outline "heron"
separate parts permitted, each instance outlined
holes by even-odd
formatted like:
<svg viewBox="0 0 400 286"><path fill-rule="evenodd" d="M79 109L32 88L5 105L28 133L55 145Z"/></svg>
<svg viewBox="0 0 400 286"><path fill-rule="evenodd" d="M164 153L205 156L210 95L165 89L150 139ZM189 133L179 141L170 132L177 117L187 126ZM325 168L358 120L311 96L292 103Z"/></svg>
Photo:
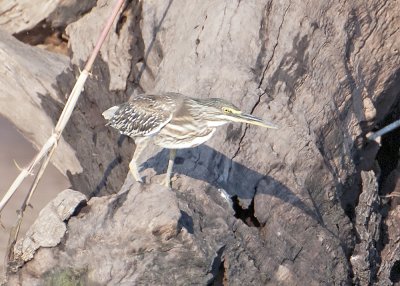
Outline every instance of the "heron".
<svg viewBox="0 0 400 286"><path fill-rule="evenodd" d="M107 121L107 125L117 129L120 133L133 138L136 146L132 159L129 164L130 171L136 181L143 182L138 170L138 158L151 140L159 147L170 149L168 165L163 185L170 187L171 181L171 176L177 149L190 148L198 146L211 138L218 127L231 122L246 123L272 129L278 129L275 124L265 121L251 114L244 113L237 107L231 103L221 98L194 98L178 93L169 92L160 94L141 94L122 104L109 108L101 114Z"/></svg>

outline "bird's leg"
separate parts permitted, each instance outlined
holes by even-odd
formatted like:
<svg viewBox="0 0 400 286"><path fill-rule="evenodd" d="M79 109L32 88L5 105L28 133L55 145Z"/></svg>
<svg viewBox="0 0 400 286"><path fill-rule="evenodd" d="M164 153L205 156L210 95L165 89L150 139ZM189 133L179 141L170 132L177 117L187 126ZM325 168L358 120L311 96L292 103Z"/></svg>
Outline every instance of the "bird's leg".
<svg viewBox="0 0 400 286"><path fill-rule="evenodd" d="M139 157L144 149L146 148L147 144L147 140L135 140L136 147L134 153L133 157L130 163L129 164L130 171L137 182L143 182L143 181L138 171L138 161Z"/></svg>
<svg viewBox="0 0 400 286"><path fill-rule="evenodd" d="M170 187L171 183L171 179L172 171L174 163L174 162L176 155L176 149L170 149L169 159L168 166L164 182L163 183L164 186L169 187Z"/></svg>

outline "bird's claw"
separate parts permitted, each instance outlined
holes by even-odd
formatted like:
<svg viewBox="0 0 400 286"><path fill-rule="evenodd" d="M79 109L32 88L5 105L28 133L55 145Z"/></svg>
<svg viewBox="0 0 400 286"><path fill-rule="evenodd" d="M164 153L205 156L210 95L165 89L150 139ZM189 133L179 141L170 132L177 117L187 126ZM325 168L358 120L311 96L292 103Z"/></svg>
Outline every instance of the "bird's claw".
<svg viewBox="0 0 400 286"><path fill-rule="evenodd" d="M144 182L142 178L140 177L136 177L134 176L135 181L141 184L145 183Z"/></svg>
<svg viewBox="0 0 400 286"><path fill-rule="evenodd" d="M171 188L171 184L170 180L166 180L168 179L164 180L161 184L163 186L167 188Z"/></svg>
<svg viewBox="0 0 400 286"><path fill-rule="evenodd" d="M136 182L138 182L142 184L144 183L142 179L138 173L135 169L133 171L132 168L130 172Z"/></svg>

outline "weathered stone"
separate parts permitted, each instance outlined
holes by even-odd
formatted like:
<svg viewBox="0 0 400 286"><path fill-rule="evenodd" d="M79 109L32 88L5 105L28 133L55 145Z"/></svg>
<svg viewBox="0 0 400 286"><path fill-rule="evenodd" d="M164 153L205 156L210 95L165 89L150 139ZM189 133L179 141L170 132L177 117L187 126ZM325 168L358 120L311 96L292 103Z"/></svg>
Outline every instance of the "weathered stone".
<svg viewBox="0 0 400 286"><path fill-rule="evenodd" d="M359 202L356 208L356 214L355 229L358 235L358 241L352 254L350 261L353 267L355 284L364 285L369 284L376 279L380 261L378 253L379 249L379 240L381 237L381 229L382 215L380 212L381 203L378 194L378 186L374 171L366 172L361 172L362 186L362 192L359 198Z"/></svg>
<svg viewBox="0 0 400 286"><path fill-rule="evenodd" d="M0 114L8 119L16 125L19 130L36 148L40 148L50 136L55 126L53 115L54 107L50 113L43 112L43 105L47 101L53 101L56 106L62 103L57 94L56 81L56 77L67 69L68 65L68 58L64 56L51 53L25 45L3 31L0 31L0 61L6 64L0 66L0 90L1 94L0 101ZM68 169L71 173L78 173L82 171L82 166L76 157L74 148L71 146L61 137L56 151L53 157L53 164L65 175Z"/></svg>
<svg viewBox="0 0 400 286"><path fill-rule="evenodd" d="M86 201L86 197L82 194L76 191L68 189L58 194L56 198L44 207L39 214L37 219L27 232L26 236L18 241L17 242L14 248L14 260L25 262L32 259L37 249L41 247L54 247L60 243L66 232L67 228L65 223L75 211L78 206Z"/></svg>
<svg viewBox="0 0 400 286"><path fill-rule="evenodd" d="M7 31L11 34L17 33L22 31L27 30L34 28L37 24L46 19L57 7L63 1L61 0L54 1L48 0L42 0L38 1L33 5L26 1L10 0L12 1L2 1L0 4L0 28Z"/></svg>
<svg viewBox="0 0 400 286"><path fill-rule="evenodd" d="M400 187L400 171L398 167L390 173L384 186L384 191L388 192L390 190L387 196L391 197L390 207L384 220L384 224L383 229L386 234L383 238L383 243L380 255L381 261L378 274L379 282L383 285L391 285L400 281L400 273L399 269L400 261L400 247L398 238L400 237L400 226L399 228L400 214L399 195Z"/></svg>
<svg viewBox="0 0 400 286"><path fill-rule="evenodd" d="M37 254L38 264L47 266L51 261L53 266L44 273L43 266L35 266L35 258L21 272L21 280L30 281L35 278L44 281L69 269L80 274L91 283L128 285L148 283L157 284L171 284L184 285L190 276L193 283L205 284L212 279L213 275L218 270L219 264L214 265L214 259L220 259L221 251L229 241L233 242L233 237L229 230L229 209L222 208L228 204L220 200L221 205L213 200L204 192L196 188L205 184L199 182L185 193L175 192L154 184L148 185L133 184L129 191L124 191L118 194L99 198L92 198L76 217L72 217L68 222L68 235L61 244L44 253ZM188 203L199 205L193 209ZM209 190L215 194L218 190ZM166 271L171 274L165 276Z"/></svg>

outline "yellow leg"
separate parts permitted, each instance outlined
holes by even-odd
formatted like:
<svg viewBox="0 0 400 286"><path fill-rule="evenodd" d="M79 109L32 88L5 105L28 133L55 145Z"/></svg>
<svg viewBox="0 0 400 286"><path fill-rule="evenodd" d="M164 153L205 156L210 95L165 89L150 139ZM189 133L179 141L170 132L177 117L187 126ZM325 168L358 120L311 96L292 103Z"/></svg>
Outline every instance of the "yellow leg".
<svg viewBox="0 0 400 286"><path fill-rule="evenodd" d="M147 140L135 140L136 148L134 152L133 158L129 164L130 171L137 182L143 182L143 181L138 171L138 161L139 157L147 145Z"/></svg>
<svg viewBox="0 0 400 286"><path fill-rule="evenodd" d="M170 149L169 159L168 166L164 182L163 181L163 185L169 188L171 185L171 179L172 171L174 163L174 162L176 155L176 149Z"/></svg>

